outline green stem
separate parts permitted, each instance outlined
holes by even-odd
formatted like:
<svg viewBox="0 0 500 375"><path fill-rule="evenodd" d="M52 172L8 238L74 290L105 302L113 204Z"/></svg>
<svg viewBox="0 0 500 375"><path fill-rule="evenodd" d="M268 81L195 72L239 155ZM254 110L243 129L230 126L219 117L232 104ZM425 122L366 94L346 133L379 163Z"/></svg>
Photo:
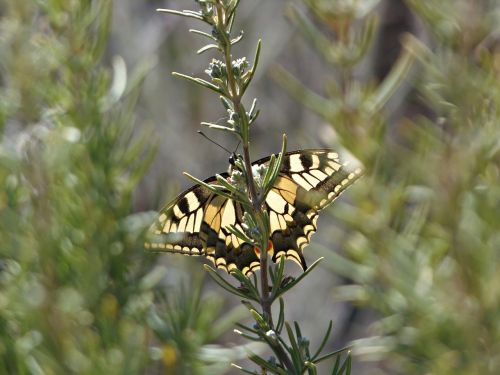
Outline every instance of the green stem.
<svg viewBox="0 0 500 375"><path fill-rule="evenodd" d="M224 54L229 86L230 86L230 99L233 104L235 112L238 114L240 121L242 138L243 156L245 167L247 174L247 185L249 189L250 200L252 204L253 216L261 218L261 203L258 197L256 186L254 181L249 148L249 126L246 111L241 101L241 97L238 91L235 78L233 72L231 50L231 45L229 41L225 40L224 46ZM261 243L260 263L261 273L261 304L265 319L272 328L272 319L271 306L269 298L269 285L267 271L267 243ZM219 24L223 22L223 7L219 2L217 5ZM264 226L260 222L260 227Z"/></svg>
<svg viewBox="0 0 500 375"><path fill-rule="evenodd" d="M251 205L252 215L255 219L263 235L260 245L261 246L260 257L260 267L261 275L260 280L261 292L260 303L263 313L264 319L272 330L274 330L269 289L267 244L269 235L262 210L262 201L258 194L253 175L249 146L249 120L246 111L242 102L242 93L239 92L238 85L233 72L231 49L231 42L227 35L226 30L225 8L220 0L216 2L217 18L217 25L221 41L226 67L229 89L229 98L232 102L234 111L239 115L239 125L241 126L240 135L243 151L243 159L245 167L247 180L247 184ZM272 349L284 367L291 373L295 373L295 369L291 360L281 345L279 343L271 345Z"/></svg>

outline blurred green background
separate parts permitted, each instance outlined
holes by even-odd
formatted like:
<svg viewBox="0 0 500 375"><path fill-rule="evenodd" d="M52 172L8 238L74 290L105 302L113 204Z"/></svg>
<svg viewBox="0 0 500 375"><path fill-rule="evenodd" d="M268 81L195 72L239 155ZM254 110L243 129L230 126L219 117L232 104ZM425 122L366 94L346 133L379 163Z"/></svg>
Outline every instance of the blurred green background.
<svg viewBox="0 0 500 375"><path fill-rule="evenodd" d="M262 113L252 132L252 156L256 159L278 151L282 132L288 135L289 149L327 147L348 151L364 163L367 175L321 216L318 232L305 253L309 262L324 255L322 266L286 298L287 319L300 321L304 334L316 343L332 318L335 330L329 349L353 344L353 374L500 374L500 6L496 0L267 1L242 0L236 28L246 32L236 52L251 59L258 38L264 39L259 71L246 100L257 96ZM207 374L238 373L227 366L232 361L241 362L248 347L232 331L234 322L249 319L239 303L205 278L200 259L144 253L143 236L159 208L191 183L180 174L183 170L202 178L226 170L229 156L196 134L200 121L216 121L224 116L217 97L170 75L174 71L202 76L211 56L194 54L203 41L186 31L196 25L192 21L156 13L155 8L195 8L193 1L75 0L1 0L0 5L0 337L0 374ZM222 144L234 149L234 140L213 134ZM286 271L296 276L299 270L291 263Z"/></svg>

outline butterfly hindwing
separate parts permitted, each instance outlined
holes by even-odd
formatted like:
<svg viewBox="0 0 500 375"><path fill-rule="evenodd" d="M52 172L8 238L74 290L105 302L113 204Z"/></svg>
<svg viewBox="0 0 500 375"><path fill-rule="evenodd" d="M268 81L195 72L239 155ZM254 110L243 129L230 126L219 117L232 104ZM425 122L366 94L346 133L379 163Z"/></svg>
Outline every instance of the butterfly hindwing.
<svg viewBox="0 0 500 375"><path fill-rule="evenodd" d="M329 205L339 196L341 192L360 176L361 169L350 169L346 166L341 164L338 154L328 149L320 149L316 150L301 150L287 153L284 158L280 174L266 200L271 224L271 239L273 246L273 261L277 261L283 255L299 264L305 271L307 267L303 254L304 247L308 245L317 228L318 211Z"/></svg>
<svg viewBox="0 0 500 375"><path fill-rule="evenodd" d="M264 203L269 215L271 228L270 249L272 260L276 262L283 256L296 262L305 270L307 266L303 255L303 249L310 241L312 235L316 230L318 211L332 203L340 193L360 176L361 171L341 164L338 154L327 149L291 151L285 154L279 176L276 180ZM233 226L242 231L243 209L239 203L231 199L217 195L200 185L196 185L180 195L169 205L162 210L157 221L151 228L151 241L146 243L146 247L154 250L193 255L204 255L213 262L215 266L229 272L237 268L247 275L258 269L260 265L258 254L252 245L243 241L230 232L229 227ZM254 162L252 165L268 164L270 156ZM212 177L204 181L208 184L217 184L217 179ZM222 174L222 178L227 178L228 174Z"/></svg>
<svg viewBox="0 0 500 375"><path fill-rule="evenodd" d="M229 231L230 226L235 226L238 230L243 231L241 224L243 220L243 209L239 203L227 198L219 196L215 196L206 206L204 219L201 226L200 235L205 244L206 255L216 266L229 272L236 268L246 274L250 273L259 266L259 260L252 245L244 242Z"/></svg>

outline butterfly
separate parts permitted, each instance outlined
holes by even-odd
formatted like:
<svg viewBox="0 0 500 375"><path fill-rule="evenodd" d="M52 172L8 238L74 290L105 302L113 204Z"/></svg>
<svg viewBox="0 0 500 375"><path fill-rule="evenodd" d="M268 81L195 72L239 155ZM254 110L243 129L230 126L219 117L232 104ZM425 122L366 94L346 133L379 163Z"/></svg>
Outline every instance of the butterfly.
<svg viewBox="0 0 500 375"><path fill-rule="evenodd" d="M342 164L337 153L329 149L305 149L285 153L277 179L265 199L264 206L269 215L271 232L268 253L273 261L277 263L282 256L297 263L306 271L307 265L302 250L308 245L317 228L318 212L332 203L342 192L363 174L360 168ZM236 236L228 228L233 226L240 231L244 232L243 220L244 210L240 203L232 199L218 195L205 187L198 184L183 192L160 211L159 216L150 229L150 235L144 247L151 250L195 256L204 256L213 262L215 266L228 272L238 269L248 276L260 267L260 249ZM252 167L269 164L270 156L253 162ZM203 182L212 185L220 185L214 175ZM219 176L227 179L230 174L224 173Z"/></svg>

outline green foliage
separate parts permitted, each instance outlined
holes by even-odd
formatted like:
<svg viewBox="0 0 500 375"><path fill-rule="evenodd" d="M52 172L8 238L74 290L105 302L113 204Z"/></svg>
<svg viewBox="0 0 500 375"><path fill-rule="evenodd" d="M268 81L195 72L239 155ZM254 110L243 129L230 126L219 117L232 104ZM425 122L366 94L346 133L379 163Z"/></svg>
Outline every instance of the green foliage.
<svg viewBox="0 0 500 375"><path fill-rule="evenodd" d="M2 4L0 55L1 72L0 103L2 142L0 149L0 239L0 374L137 374L149 369L151 360L161 360L149 352L153 332L159 334L156 343L168 348L153 319L154 289L163 276L162 268L151 268L151 258L145 257L142 235L153 216L132 213L132 197L156 150L147 131L134 131L134 113L142 81L152 64L145 60L132 74L128 74L123 58L115 57L110 69L103 56L107 46L111 17L112 1L53 1L49 2L9 1ZM193 342L201 345L221 334L226 326L221 322L208 338L198 331L191 335ZM162 313L167 317L185 311L185 305L174 305ZM210 317L218 311L215 305L204 304L205 312ZM196 298L198 289L194 288L184 298ZM191 318L194 325L204 319L201 314ZM156 292L160 299L167 298L165 289ZM169 347L183 343L169 337ZM228 314L226 319L235 319L234 314ZM213 358L217 350L208 351Z"/></svg>
<svg viewBox="0 0 500 375"><path fill-rule="evenodd" d="M140 218L130 216L131 195L153 156L144 136L131 140L132 112L137 98L138 86L128 86L120 92L111 90L111 71L100 64L106 44L112 2L52 2L43 6L24 2L9 2L4 7L2 49L2 118L3 140L1 148L0 176L3 189L0 199L0 232L2 237L0 311L0 368L2 373L137 373L146 363L146 327L137 321L152 301L152 292L140 288L140 281L146 270L138 239L143 225Z"/></svg>
<svg viewBox="0 0 500 375"><path fill-rule="evenodd" d="M354 202L338 204L333 212L349 229L342 256L320 250L327 265L350 280L352 284L339 288L338 293L342 298L377 311L381 317L372 327L373 337L357 341L354 351L371 359L383 359L395 372L409 374L497 374L500 370L500 275L499 271L500 185L500 105L498 23L499 8L497 2L437 1L406 1L416 16L421 17L433 38L429 47L407 36L403 41L403 52L390 74L378 85L356 81L352 73L356 68L355 59L346 65L345 61L327 60L341 76L327 99L308 91L281 68L274 75L299 99L331 123L341 143L365 163L369 174L353 191ZM415 120L401 119L388 131L380 105L370 106L371 98L385 86L390 93L408 76L408 68L397 70L401 60L407 65L418 58L413 100L422 108ZM340 12L320 12L322 1L304 1L318 21L325 23L334 36L335 50L349 44L341 35L355 35L360 26ZM305 36L316 38L315 46L322 46L324 42L297 11L290 12ZM369 15L357 21L371 22ZM366 111L370 107L378 109L374 112Z"/></svg>
<svg viewBox="0 0 500 375"><path fill-rule="evenodd" d="M221 374L229 367L231 362L245 357L245 350L259 350L258 345L237 347L230 350L211 344L222 334L231 328L235 319L242 319L243 311L237 308L230 311L223 311L224 305L221 297L211 293L202 298L199 283L179 288L176 292L168 295L160 294L156 306L152 308L147 317L147 321L158 339L162 342L162 346L151 349L153 359L161 359L167 374L185 375L208 374Z"/></svg>
<svg viewBox="0 0 500 375"><path fill-rule="evenodd" d="M296 279L284 275L285 261L282 257L276 269L270 266L269 271L272 286L269 297L271 304L279 299L278 321L274 324L272 317L268 319L265 313L260 314L251 302L260 302L257 277L250 279L237 270L232 274L241 284L240 288L235 288L219 276L214 269L208 267L212 277L226 290L245 299L241 302L248 308L256 323L252 327L240 323L236 324L241 330L235 331L243 337L253 341L266 343L273 351L276 356L267 360L256 354L252 354L248 357L263 370L273 374L317 374L319 364L328 359L335 357L335 362L331 375L345 375L350 374L351 357L347 347L326 354L322 353L332 331L332 324L331 320L319 348L311 355L310 340L303 336L298 322L294 322L295 332L291 327L290 323L285 320L285 303L281 296L290 290L306 277L319 263L321 259L317 260L303 273ZM236 365L232 365L246 373L257 375L263 373L245 369ZM285 327L288 338L288 344L284 340L283 328ZM276 358L280 361L279 366L276 362ZM346 357L342 356L347 352Z"/></svg>

